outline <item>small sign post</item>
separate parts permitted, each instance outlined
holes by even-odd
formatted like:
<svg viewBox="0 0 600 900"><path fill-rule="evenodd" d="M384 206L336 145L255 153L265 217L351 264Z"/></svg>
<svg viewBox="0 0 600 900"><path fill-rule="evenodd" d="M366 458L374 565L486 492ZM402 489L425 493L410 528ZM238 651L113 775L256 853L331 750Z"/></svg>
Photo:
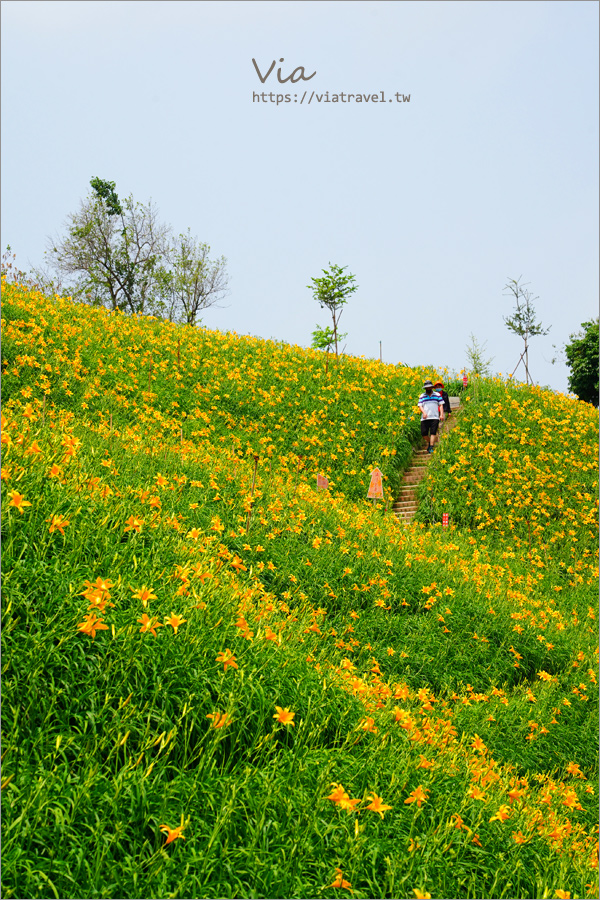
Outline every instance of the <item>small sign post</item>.
<svg viewBox="0 0 600 900"><path fill-rule="evenodd" d="M374 502L377 499L383 499L384 495L383 493L382 476L382 472L376 467L371 474L370 483L368 491L368 499L373 499Z"/></svg>
<svg viewBox="0 0 600 900"><path fill-rule="evenodd" d="M449 514L447 513L443 513L442 519L442 523L443 527L448 527L449 521Z"/></svg>
<svg viewBox="0 0 600 900"><path fill-rule="evenodd" d="M463 388L466 388L468 384L468 377L465 373L463 376L462 382L463 380Z"/></svg>
<svg viewBox="0 0 600 900"><path fill-rule="evenodd" d="M317 490L328 490L328 484L329 486L328 478L320 474L317 474Z"/></svg>

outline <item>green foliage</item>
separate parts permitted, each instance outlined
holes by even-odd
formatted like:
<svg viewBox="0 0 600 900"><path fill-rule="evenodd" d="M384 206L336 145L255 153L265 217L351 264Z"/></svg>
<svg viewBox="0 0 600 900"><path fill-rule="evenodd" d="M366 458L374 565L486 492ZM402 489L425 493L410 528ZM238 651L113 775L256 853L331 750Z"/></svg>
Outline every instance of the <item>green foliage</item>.
<svg viewBox="0 0 600 900"><path fill-rule="evenodd" d="M570 341L565 346L565 352L567 359L567 363L571 371L568 380L569 390L576 394L581 400L598 407L599 377L599 319L582 323L583 332L570 335Z"/></svg>
<svg viewBox="0 0 600 900"><path fill-rule="evenodd" d="M323 269L323 277L312 278L309 287L313 292L314 297L322 308L327 308L331 314L333 326L333 343L338 357L338 342L347 335L340 336L338 332L339 320L349 296L359 288L355 283L355 275L344 274L347 267L342 267L329 263L329 270ZM325 333L321 330L319 334L319 339L324 339L323 335L330 329L325 329ZM313 332L313 338L315 338L316 332Z"/></svg>
<svg viewBox="0 0 600 900"><path fill-rule="evenodd" d="M491 365L493 358L485 358L487 343L480 344L474 334L470 333L470 344L466 346L467 362L467 367L473 376L489 378L491 375Z"/></svg>
<svg viewBox="0 0 600 900"><path fill-rule="evenodd" d="M116 183L103 180L97 177L90 179L90 184L96 196L106 204L107 210L109 215L123 215L123 209L116 192Z"/></svg>
<svg viewBox="0 0 600 900"><path fill-rule="evenodd" d="M317 324L315 329L312 334L311 348L315 349L328 351L335 346L335 341L336 335L333 329L327 326L323 329ZM336 337L341 341L348 335L346 334L340 334Z"/></svg>
<svg viewBox="0 0 600 900"><path fill-rule="evenodd" d="M363 499L372 460L409 462L419 422L414 406L423 378L431 373L345 357L327 378L322 353L78 306L5 284L3 300L3 422L2 426L3 896L7 897L410 897L553 897L559 891L582 897L598 891L592 856L596 839L597 743L596 523L592 519L596 424L591 407L535 389L490 382L485 407L469 399L429 467L423 503L436 511L430 525L404 526ZM576 469L564 435L574 430L586 440ZM516 516L538 511L530 531L507 518L518 485ZM497 524L476 511L492 495L506 521ZM314 475L324 469L338 487L317 493ZM183 839L166 844L162 826L183 826ZM84 624L91 608L106 626L92 635ZM353 801L348 810L330 797L340 783ZM276 706L293 711L294 725L280 722ZM442 529L436 513L451 508L451 526ZM231 651L238 666L225 669L221 653ZM371 807L374 794L388 807L380 814ZM426 794L421 806L411 800L420 786ZM339 888L338 869L352 888Z"/></svg>

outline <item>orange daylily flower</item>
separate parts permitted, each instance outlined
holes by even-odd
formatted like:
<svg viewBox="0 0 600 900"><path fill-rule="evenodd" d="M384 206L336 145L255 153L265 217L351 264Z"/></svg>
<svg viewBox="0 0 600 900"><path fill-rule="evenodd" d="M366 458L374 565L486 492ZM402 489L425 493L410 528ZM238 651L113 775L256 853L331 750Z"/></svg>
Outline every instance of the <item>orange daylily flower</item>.
<svg viewBox="0 0 600 900"><path fill-rule="evenodd" d="M140 599L145 609L146 608L149 600L154 600L158 597L153 593L152 588L149 588L144 585L143 587L137 590L130 588L132 592L134 599Z"/></svg>
<svg viewBox="0 0 600 900"><path fill-rule="evenodd" d="M104 624L100 618L96 617L94 613L88 613L84 618L84 622L78 623L77 627L81 632L89 635L94 638L97 630L108 630L108 626Z"/></svg>
<svg viewBox="0 0 600 900"><path fill-rule="evenodd" d="M84 593L89 603L88 610L98 610L102 613L104 613L106 606L114 608L115 604L109 601L110 594L106 591L104 597L102 592L94 589L92 589Z"/></svg>
<svg viewBox="0 0 600 900"><path fill-rule="evenodd" d="M578 800L578 797L575 791L571 789L566 792L564 796L562 803L568 807L581 810L582 809L581 805Z"/></svg>
<svg viewBox="0 0 600 900"><path fill-rule="evenodd" d="M471 747L475 750L479 752L483 752L487 749L485 744L476 733L472 742L471 743Z"/></svg>
<svg viewBox="0 0 600 900"><path fill-rule="evenodd" d="M238 668L235 656L230 649L226 648L226 650L219 652L216 658L217 662L223 663L224 667L224 671L226 672L228 667Z"/></svg>
<svg viewBox="0 0 600 900"><path fill-rule="evenodd" d="M340 806L340 808L351 812L357 804L360 803L360 799L354 799L350 797L341 784L333 783L334 791L326 798Z"/></svg>
<svg viewBox="0 0 600 900"><path fill-rule="evenodd" d="M431 894L427 892L422 892L417 889L413 889L413 892L415 896L416 900L431 900Z"/></svg>
<svg viewBox="0 0 600 900"><path fill-rule="evenodd" d="M411 804L416 802L419 808L427 799L429 791L428 789L423 789L422 785L419 785L416 789L411 792L409 796L404 802L406 804Z"/></svg>
<svg viewBox="0 0 600 900"><path fill-rule="evenodd" d="M143 524L143 520L136 518L132 514L126 522L124 530L126 532L133 531L140 532Z"/></svg>
<svg viewBox="0 0 600 900"><path fill-rule="evenodd" d="M68 526L70 523L67 519L62 517L59 515L54 515L49 519L45 521L50 523L49 528L49 533L53 533L55 531L59 530L61 534L64 538L64 528Z"/></svg>
<svg viewBox="0 0 600 900"><path fill-rule="evenodd" d="M503 822L507 820L510 816L510 812L509 807L505 805L501 805L498 810L489 820L490 823L496 820Z"/></svg>
<svg viewBox="0 0 600 900"><path fill-rule="evenodd" d="M348 796L343 788L341 784L333 783L332 786L334 789L332 793L326 798L336 803L340 801L344 796Z"/></svg>
<svg viewBox="0 0 600 900"><path fill-rule="evenodd" d="M382 820L385 812L393 807L383 803L381 798L374 793L370 795L371 803L365 807L367 810L371 810L380 814Z"/></svg>
<svg viewBox="0 0 600 900"><path fill-rule="evenodd" d="M164 825L159 826L161 831L165 832L167 836L165 842L164 847L177 839L181 839L185 840L183 833L184 828L183 819L182 815L182 821L181 825L173 829L171 829L168 825L162 824Z"/></svg>
<svg viewBox="0 0 600 900"><path fill-rule="evenodd" d="M349 889L352 887L351 883L343 878L342 870L337 867L335 869L336 875L330 887L339 887Z"/></svg>
<svg viewBox="0 0 600 900"><path fill-rule="evenodd" d="M225 727L231 724L232 718L229 713L221 713L218 711L210 714L207 714L207 718L212 720L211 725L212 728L216 729Z"/></svg>
<svg viewBox="0 0 600 900"><path fill-rule="evenodd" d="M135 620L141 624L140 632L145 633L149 631L156 637L156 629L164 626L154 617L150 618L145 612L140 619Z"/></svg>
<svg viewBox="0 0 600 900"><path fill-rule="evenodd" d="M24 507L33 505L30 502L25 500L23 495L14 490L9 493L10 499L8 505L16 508L20 513L24 513Z"/></svg>
<svg viewBox="0 0 600 900"><path fill-rule="evenodd" d="M372 717L367 716L360 721L358 727L359 729L376 734L378 733L378 729L375 725Z"/></svg>
<svg viewBox="0 0 600 900"><path fill-rule="evenodd" d="M289 725L296 726L293 720L295 713L290 711L288 708L282 708L276 705L276 712L272 717L276 719L281 723L285 725Z"/></svg>
<svg viewBox="0 0 600 900"><path fill-rule="evenodd" d="M187 621L187 620L180 616L176 614L172 611L170 618L165 620L165 625L170 625L173 629L175 634L177 634L178 629L181 625Z"/></svg>
<svg viewBox="0 0 600 900"><path fill-rule="evenodd" d="M25 454L32 454L36 455L42 452L42 450L39 445L36 439L25 452Z"/></svg>
<svg viewBox="0 0 600 900"><path fill-rule="evenodd" d="M408 698L410 692L408 686L405 684L401 684L396 687L393 695L394 699L403 700Z"/></svg>

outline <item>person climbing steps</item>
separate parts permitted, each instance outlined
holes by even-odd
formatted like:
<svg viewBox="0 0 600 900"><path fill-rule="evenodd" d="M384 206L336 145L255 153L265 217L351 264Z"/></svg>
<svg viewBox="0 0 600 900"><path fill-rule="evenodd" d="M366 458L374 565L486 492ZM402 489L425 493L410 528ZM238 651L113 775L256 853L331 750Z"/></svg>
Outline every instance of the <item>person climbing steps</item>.
<svg viewBox="0 0 600 900"><path fill-rule="evenodd" d="M424 391L420 396L418 402L419 409L421 410L421 434L428 442L427 453L433 453L435 448L436 437L440 423L444 422L444 402L440 394L434 391L434 385L430 380L426 380L423 385Z"/></svg>

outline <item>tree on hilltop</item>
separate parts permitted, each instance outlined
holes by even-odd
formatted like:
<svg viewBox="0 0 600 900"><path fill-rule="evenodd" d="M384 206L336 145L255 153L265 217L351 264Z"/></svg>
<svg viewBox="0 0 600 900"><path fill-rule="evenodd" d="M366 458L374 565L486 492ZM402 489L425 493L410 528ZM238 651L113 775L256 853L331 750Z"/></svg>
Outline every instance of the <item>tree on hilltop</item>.
<svg viewBox="0 0 600 900"><path fill-rule="evenodd" d="M539 299L533 296L526 285L519 284L522 276L518 279L509 279L505 286L506 296L512 296L515 303L513 315L503 318L508 329L522 338L524 342L524 349L511 376L515 373L522 361L525 368L527 384L533 384L529 369L529 343L531 338L538 335L547 335L550 329L544 329L539 321L537 322L533 301Z"/></svg>
<svg viewBox="0 0 600 900"><path fill-rule="evenodd" d="M571 371L568 380L569 390L576 394L580 400L590 403L597 407L599 403L599 319L582 323L583 332L570 335L570 342L566 344L564 349L567 360L567 364Z"/></svg>
<svg viewBox="0 0 600 900"><path fill-rule="evenodd" d="M171 243L168 249L167 256L169 267L164 273L162 282L164 301L169 317L191 325L196 325L199 311L217 304L227 291L228 281L225 256L210 261L210 245L198 242L190 233L189 228L187 233L178 235Z"/></svg>
<svg viewBox="0 0 600 900"><path fill-rule="evenodd" d="M486 378L491 377L491 364L494 358L485 358L487 346L487 341L480 344L474 334L470 333L470 342L466 348L466 352L469 370L476 376Z"/></svg>
<svg viewBox="0 0 600 900"><path fill-rule="evenodd" d="M319 325L313 334L312 346L318 349L325 349L334 344L337 359L338 355L338 343L345 335L341 336L338 332L339 319L349 296L359 288L355 283L355 275L344 275L346 267L342 267L329 263L329 270L323 269L323 277L311 279L312 284L306 286L313 291L313 295L322 308L327 308L332 316L332 330L327 326L324 330Z"/></svg>
<svg viewBox="0 0 600 900"><path fill-rule="evenodd" d="M67 217L65 236L49 242L46 256L51 267L74 298L85 302L131 313L158 315L196 325L199 310L215 304L226 290L227 282L224 257L212 262L208 259L209 247L196 241L189 233L174 238L170 227L159 221L157 211L151 202L145 205L135 201L131 195L123 199L118 196L115 183L95 177L90 180L92 192L80 205L80 209Z"/></svg>

